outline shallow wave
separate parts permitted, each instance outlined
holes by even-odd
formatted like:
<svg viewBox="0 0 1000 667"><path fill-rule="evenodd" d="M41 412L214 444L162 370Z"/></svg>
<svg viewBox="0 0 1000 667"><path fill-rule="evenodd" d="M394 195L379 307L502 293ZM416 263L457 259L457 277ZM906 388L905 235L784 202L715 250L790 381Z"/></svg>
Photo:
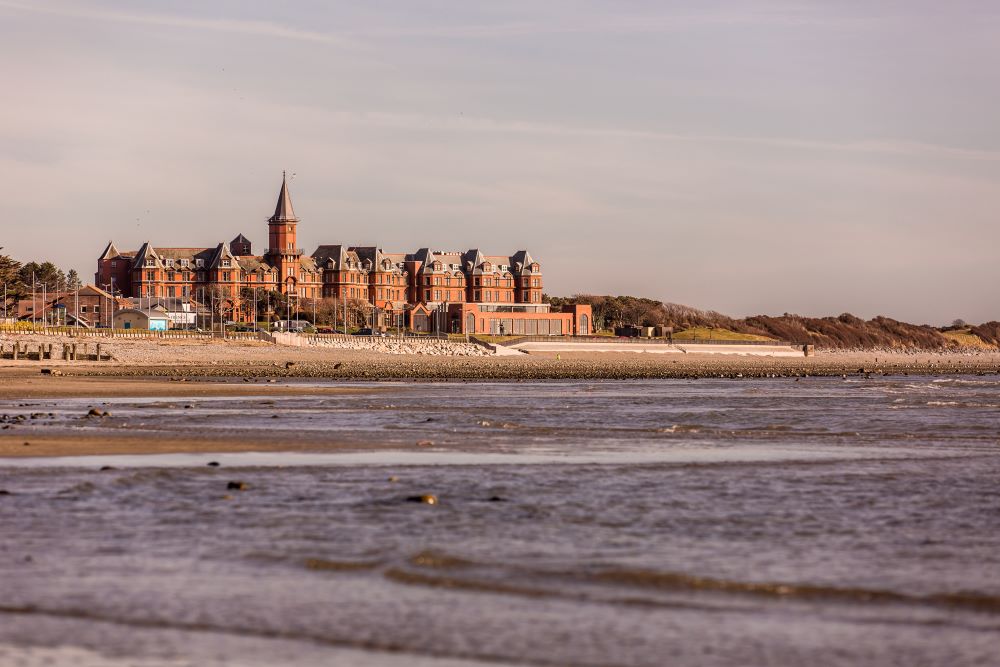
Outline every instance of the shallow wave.
<svg viewBox="0 0 1000 667"><path fill-rule="evenodd" d="M973 380L957 378L939 378L931 381L932 384L939 385L979 386L1000 386L1000 381L994 380Z"/></svg>
<svg viewBox="0 0 1000 667"><path fill-rule="evenodd" d="M603 571L592 575L596 580L619 584L675 590L710 591L780 598L814 599L860 603L893 603L957 607L981 612L1000 613L1000 596L964 591L932 594L920 596L887 590L773 582L757 582L717 579L681 573L620 569Z"/></svg>
<svg viewBox="0 0 1000 667"><path fill-rule="evenodd" d="M439 551L425 551L408 558L409 565L438 571L433 574L413 570L407 567L389 567L382 573L388 580L402 584L533 597L567 598L595 600L580 589L539 585L533 582L572 582L578 584L599 584L660 591L717 593L778 599L836 602L856 604L889 604L944 607L1000 615L1000 596L968 591L955 591L916 595L891 590L804 583L740 581L701 576L687 573L623 568L598 570L591 572L559 572L521 567L505 568L474 562ZM604 599L605 603L634 604L676 607L681 603L628 595ZM477 577L467 571L475 567L486 576ZM702 607L688 601L681 606ZM451 573L445 571L453 569L464 571Z"/></svg>

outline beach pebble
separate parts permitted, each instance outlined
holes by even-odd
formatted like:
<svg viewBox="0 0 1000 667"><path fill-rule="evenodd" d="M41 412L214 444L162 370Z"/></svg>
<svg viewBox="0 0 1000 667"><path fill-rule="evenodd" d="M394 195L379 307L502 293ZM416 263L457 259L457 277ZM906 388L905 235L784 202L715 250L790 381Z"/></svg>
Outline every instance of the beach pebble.
<svg viewBox="0 0 1000 667"><path fill-rule="evenodd" d="M207 463L208 468L209 467L219 467L220 463L216 461L211 461Z"/></svg>
<svg viewBox="0 0 1000 667"><path fill-rule="evenodd" d="M431 505L435 505L439 503L437 496L432 494L424 494L422 495L418 495L408 496L406 499L407 502L419 503Z"/></svg>
<svg viewBox="0 0 1000 667"><path fill-rule="evenodd" d="M425 447L423 446L433 446L434 442L430 440L421 440L416 443L417 446Z"/></svg>
<svg viewBox="0 0 1000 667"><path fill-rule="evenodd" d="M106 412L98 408L91 408L86 415L89 417L102 417L106 416Z"/></svg>
<svg viewBox="0 0 1000 667"><path fill-rule="evenodd" d="M230 481L227 485L227 490L240 490L240 491L248 489L249 485L244 482L240 481Z"/></svg>

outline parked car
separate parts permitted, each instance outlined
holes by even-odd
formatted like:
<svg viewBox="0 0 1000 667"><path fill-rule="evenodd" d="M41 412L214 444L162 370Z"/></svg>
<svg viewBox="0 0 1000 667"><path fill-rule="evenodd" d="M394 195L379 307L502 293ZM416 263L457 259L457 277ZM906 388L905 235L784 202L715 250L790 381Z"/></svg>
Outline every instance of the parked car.
<svg viewBox="0 0 1000 667"><path fill-rule="evenodd" d="M641 332L637 326L631 325L626 325L621 327L616 327L614 332L617 337L639 337Z"/></svg>
<svg viewBox="0 0 1000 667"><path fill-rule="evenodd" d="M374 330L370 328L363 328L354 332L352 335L359 336L372 336L385 337L388 335L386 333Z"/></svg>

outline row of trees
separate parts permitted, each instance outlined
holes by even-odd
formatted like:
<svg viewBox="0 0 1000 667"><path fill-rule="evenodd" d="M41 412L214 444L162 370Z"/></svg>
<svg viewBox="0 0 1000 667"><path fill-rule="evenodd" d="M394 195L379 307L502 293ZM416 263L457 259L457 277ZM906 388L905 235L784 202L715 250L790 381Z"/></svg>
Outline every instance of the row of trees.
<svg viewBox="0 0 1000 667"><path fill-rule="evenodd" d="M239 295L241 306L247 315L253 314L257 320L286 319L290 314L292 319L301 319L314 323L328 323L343 322L346 316L348 322L364 321L370 314L371 306L366 301L358 299L317 298L315 299L303 298L260 287L262 288L241 288Z"/></svg>
<svg viewBox="0 0 1000 667"><path fill-rule="evenodd" d="M8 255L0 254L0 289L5 288L6 296L5 308L11 306L28 297L33 289L37 292L54 292L77 289L81 284L78 274L73 268L65 272L50 261L41 262L31 261L23 264Z"/></svg>
<svg viewBox="0 0 1000 667"><path fill-rule="evenodd" d="M732 318L714 311L704 311L687 306L631 296L575 295L571 297L545 297L554 306L589 304L592 308L595 327L609 329L622 325L671 326L678 330L696 327L720 328L742 333L766 336L780 340L812 343L820 347L845 349L862 348L895 348L938 349L951 347L957 344L943 335L943 331L965 328L987 343L1000 345L1000 323L992 322L970 327L961 321L954 322L951 327L937 328L927 325L910 324L881 316L866 320L847 313L836 316L816 318L786 313L780 316L755 316L744 318Z"/></svg>
<svg viewBox="0 0 1000 667"><path fill-rule="evenodd" d="M571 297L557 297L545 295L544 300L557 308L568 305L581 304L591 305L593 313L593 321L597 329L611 329L625 325L686 327L691 326L724 326L732 319L713 311L703 311L683 305L658 301L653 299L623 295L619 296L578 294Z"/></svg>
<svg viewBox="0 0 1000 667"><path fill-rule="evenodd" d="M258 321L270 321L286 319L305 320L313 324L321 324L353 327L373 324L373 319L378 313L370 303L365 300L354 298L345 299L333 298L302 298L262 288L242 288L239 293L239 305L235 304L229 296L211 287L203 297L206 307L212 308L212 304L228 303L230 308L240 308L248 318L252 317Z"/></svg>

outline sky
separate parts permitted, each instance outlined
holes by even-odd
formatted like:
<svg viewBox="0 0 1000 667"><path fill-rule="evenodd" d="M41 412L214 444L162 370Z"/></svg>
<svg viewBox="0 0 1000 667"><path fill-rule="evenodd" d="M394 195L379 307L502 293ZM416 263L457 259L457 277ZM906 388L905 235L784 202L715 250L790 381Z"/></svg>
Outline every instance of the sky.
<svg viewBox="0 0 1000 667"><path fill-rule="evenodd" d="M817 2L569 0L190 1L0 0L0 208L3 252L22 260L47 259L91 277L107 240L126 251L148 240L155 246L211 246L244 233L262 253L283 170L290 174L301 245L309 251L320 243L376 244L388 251L480 248L492 255L527 249L542 263L546 293L634 294L731 314L882 315L928 324L1000 319L996 268L1000 227L1000 2L846 1Z"/></svg>

